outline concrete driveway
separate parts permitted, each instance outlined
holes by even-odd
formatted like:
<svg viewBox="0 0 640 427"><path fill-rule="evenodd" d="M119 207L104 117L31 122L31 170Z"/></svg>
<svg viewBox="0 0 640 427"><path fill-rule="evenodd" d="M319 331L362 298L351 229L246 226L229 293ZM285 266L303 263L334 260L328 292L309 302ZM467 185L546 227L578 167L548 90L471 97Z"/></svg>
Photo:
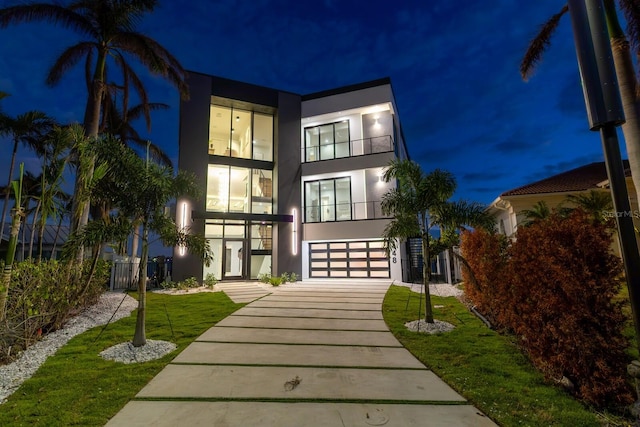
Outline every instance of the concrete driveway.
<svg viewBox="0 0 640 427"><path fill-rule="evenodd" d="M382 318L381 303L390 283L381 281L305 282L276 287L273 293L251 303L223 320L207 331L181 353L109 422L106 426L271 426L275 427L326 426L496 426L493 422L482 414L404 349L389 331Z"/></svg>

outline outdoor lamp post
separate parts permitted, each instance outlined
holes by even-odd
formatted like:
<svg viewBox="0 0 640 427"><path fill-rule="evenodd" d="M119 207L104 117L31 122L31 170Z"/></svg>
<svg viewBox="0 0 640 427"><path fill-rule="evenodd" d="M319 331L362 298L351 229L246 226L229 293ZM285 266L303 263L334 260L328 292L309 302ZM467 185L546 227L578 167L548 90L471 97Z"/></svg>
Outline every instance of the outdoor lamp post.
<svg viewBox="0 0 640 427"><path fill-rule="evenodd" d="M591 130L600 131L606 167L611 189L622 254L637 340L640 344L640 254L638 250L630 205L625 181L624 170L617 135L616 127L625 121L622 107L602 0L568 0L569 10L572 22L576 50L589 124ZM640 362L634 361L628 367L628 373L636 379L636 391L639 392ZM639 416L640 400L635 404L636 416Z"/></svg>

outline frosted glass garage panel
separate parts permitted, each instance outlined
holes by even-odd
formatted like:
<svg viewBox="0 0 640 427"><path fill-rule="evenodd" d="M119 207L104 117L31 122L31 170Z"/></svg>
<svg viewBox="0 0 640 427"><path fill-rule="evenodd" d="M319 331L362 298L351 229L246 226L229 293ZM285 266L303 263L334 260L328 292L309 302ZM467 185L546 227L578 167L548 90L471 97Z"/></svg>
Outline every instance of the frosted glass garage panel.
<svg viewBox="0 0 640 427"><path fill-rule="evenodd" d="M310 277L357 278L364 278L368 277L385 278L390 277L389 259L385 251L380 249L384 242L376 241L360 241L356 242L333 242L317 244L310 244L310 251L309 255L310 261Z"/></svg>

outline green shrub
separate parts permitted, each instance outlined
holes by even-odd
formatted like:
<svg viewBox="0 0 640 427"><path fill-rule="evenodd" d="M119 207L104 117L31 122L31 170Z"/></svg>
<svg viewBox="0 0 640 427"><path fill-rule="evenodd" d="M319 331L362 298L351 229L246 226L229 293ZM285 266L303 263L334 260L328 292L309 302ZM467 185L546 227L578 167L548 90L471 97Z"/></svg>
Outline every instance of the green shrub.
<svg viewBox="0 0 640 427"><path fill-rule="evenodd" d="M296 282L297 280L297 276L295 272L288 273L286 272L281 275L281 276L283 283L290 282Z"/></svg>
<svg viewBox="0 0 640 427"><path fill-rule="evenodd" d="M629 345L622 332L627 320L622 311L622 303L614 300L621 288L622 267L619 259L610 252L611 234L605 225L594 223L583 211L577 210L565 218L553 213L550 217L518 230L515 242L508 248L506 266L500 261L493 264L489 261L496 255L494 244L463 246L464 253L477 279L488 280L480 289L480 297L472 291L469 295L473 302L482 301L483 308L495 313L500 325L514 332L533 363L550 379L568 378L574 385L573 394L591 405L613 407L633 402L631 388L626 376L626 366L629 361L625 352Z"/></svg>
<svg viewBox="0 0 640 427"><path fill-rule="evenodd" d="M200 287L199 283L195 277L191 277L179 282L174 282L167 280L163 281L160 286L164 289L187 290Z"/></svg>
<svg viewBox="0 0 640 427"><path fill-rule="evenodd" d="M107 289L110 271L110 263L99 260L91 281L87 283L91 265L86 261L81 268L76 268L75 264L63 263L53 260L38 263L27 261L14 264L7 303L7 321L0 329L0 360L9 361L18 351L26 349L44 334L57 330L72 316L97 302L100 296Z"/></svg>
<svg viewBox="0 0 640 427"><path fill-rule="evenodd" d="M271 284L273 286L278 286L282 284L283 282L283 281L282 277L274 276L273 276L269 278L269 284Z"/></svg>
<svg viewBox="0 0 640 427"><path fill-rule="evenodd" d="M207 288L211 288L212 289L218 282L218 280L213 273L208 273L205 278L204 283L204 284Z"/></svg>

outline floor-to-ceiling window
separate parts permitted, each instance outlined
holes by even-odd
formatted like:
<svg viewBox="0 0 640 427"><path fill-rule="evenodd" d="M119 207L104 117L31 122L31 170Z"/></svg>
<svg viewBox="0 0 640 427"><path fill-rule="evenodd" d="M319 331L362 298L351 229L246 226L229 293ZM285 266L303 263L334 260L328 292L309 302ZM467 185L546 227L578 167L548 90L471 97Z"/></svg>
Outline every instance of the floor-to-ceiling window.
<svg viewBox="0 0 640 427"><path fill-rule="evenodd" d="M217 105L210 105L210 119L208 148L208 153L212 155L268 161L273 161L273 115Z"/></svg>
<svg viewBox="0 0 640 427"><path fill-rule="evenodd" d="M305 182L305 222L320 222L347 221L352 219L351 186L351 182L350 177L343 177L329 179Z"/></svg>
<svg viewBox="0 0 640 427"><path fill-rule="evenodd" d="M328 160L338 158L349 157L350 153L350 143L349 120L305 128L305 158L307 162L322 160Z"/></svg>
<svg viewBox="0 0 640 427"><path fill-rule="evenodd" d="M273 198L272 170L243 168L224 165L209 164L208 169L206 203L206 210L210 212L227 212L272 214Z"/></svg>

